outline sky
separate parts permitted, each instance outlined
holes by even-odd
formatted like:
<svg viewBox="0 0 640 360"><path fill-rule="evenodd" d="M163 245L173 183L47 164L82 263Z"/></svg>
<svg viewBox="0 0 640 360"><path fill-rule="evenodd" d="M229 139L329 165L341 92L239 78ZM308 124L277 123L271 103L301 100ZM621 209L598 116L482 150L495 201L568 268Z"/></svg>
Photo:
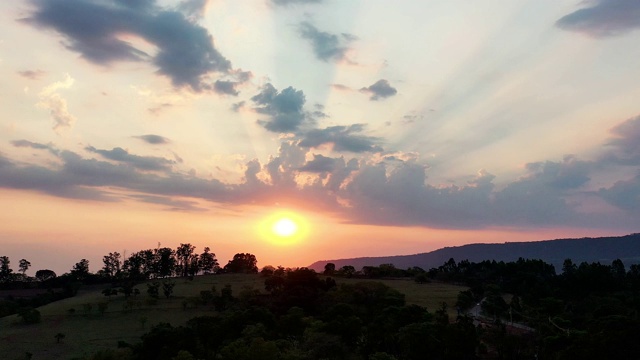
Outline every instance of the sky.
<svg viewBox="0 0 640 360"><path fill-rule="evenodd" d="M20 258L28 259L34 270L47 268L64 273L82 258L90 259L90 271L100 270L102 256L114 251L126 254L145 249L191 243L199 253L208 245L223 265L237 252L255 253L260 265L307 266L316 260L420 253L468 243L518 241L629 234L640 230L640 2L635 0L542 1L538 0L469 1L463 0L248 0L244 1L202 0L29 0L0 2L0 255L9 256L15 269ZM268 231L270 222L285 216L295 219L301 231L284 240Z"/></svg>

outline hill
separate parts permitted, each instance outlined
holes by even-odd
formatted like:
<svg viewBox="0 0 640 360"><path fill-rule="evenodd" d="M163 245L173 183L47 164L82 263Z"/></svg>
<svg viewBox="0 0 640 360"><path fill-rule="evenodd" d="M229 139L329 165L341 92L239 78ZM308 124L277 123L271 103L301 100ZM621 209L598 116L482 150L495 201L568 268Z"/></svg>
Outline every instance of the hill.
<svg viewBox="0 0 640 360"><path fill-rule="evenodd" d="M317 261L308 267L322 272L326 263L335 263L336 269L349 264L359 270L364 266L377 266L390 263L401 269L417 266L427 270L433 267L438 267L451 258L460 261L466 259L473 262L478 262L486 260L506 261L515 261L521 257L527 259L540 259L555 266L557 272L561 272L563 260L570 258L576 264L583 262L600 262L604 264L609 264L616 259L621 259L626 266L633 264L640 263L640 233L617 237L610 237L548 240L531 242L512 242L497 244L483 243L444 248L430 252L411 255L407 255L380 257L368 257Z"/></svg>

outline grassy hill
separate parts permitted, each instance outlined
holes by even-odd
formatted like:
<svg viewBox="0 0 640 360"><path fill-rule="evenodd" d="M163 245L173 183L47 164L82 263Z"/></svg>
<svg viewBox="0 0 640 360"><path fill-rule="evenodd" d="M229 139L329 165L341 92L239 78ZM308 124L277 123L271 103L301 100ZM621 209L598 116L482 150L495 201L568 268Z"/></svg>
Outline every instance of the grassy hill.
<svg viewBox="0 0 640 360"><path fill-rule="evenodd" d="M219 290L229 283L232 287L234 297L241 296L242 292L252 289L264 292L264 279L257 275L227 274L219 275L198 276L192 282L185 279L172 279L176 283L173 296L168 299L162 297L154 304L146 293L146 288L144 284L138 286L142 294L128 301L120 295L112 296L110 300L101 293L102 287L81 291L77 296L49 304L38 309L42 316L42 323L30 325L20 323L19 318L14 315L0 319L0 353L4 360L25 359L25 352L33 353L33 359L68 359L94 353L100 349L116 348L118 341L134 343L153 326L164 321L177 326L196 316L216 314L209 306L196 306L187 299L198 296L202 290L211 290L213 285ZM437 310L442 302L446 302L451 310L454 306L458 292L467 288L459 286L438 283L418 284L408 279L390 280L386 279L381 282L405 294L408 304L416 304L427 307L431 311ZM363 280L338 278L338 284L358 282ZM59 333L65 334L64 339L60 343L56 343L55 335ZM99 304L107 303L107 307L103 314L99 310Z"/></svg>

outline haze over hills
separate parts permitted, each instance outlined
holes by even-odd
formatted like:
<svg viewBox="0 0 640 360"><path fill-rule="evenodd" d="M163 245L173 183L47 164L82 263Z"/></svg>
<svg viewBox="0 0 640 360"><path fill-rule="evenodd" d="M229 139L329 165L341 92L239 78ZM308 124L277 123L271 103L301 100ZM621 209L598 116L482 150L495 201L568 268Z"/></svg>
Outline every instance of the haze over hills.
<svg viewBox="0 0 640 360"><path fill-rule="evenodd" d="M609 265L614 259L621 259L627 267L632 264L640 263L640 233L617 237L609 237L549 240L530 242L514 242L495 244L471 244L453 247L447 247L430 252L411 255L407 255L380 257L368 257L317 261L308 267L321 272L327 263L334 263L337 269L346 265L353 265L358 271L364 266L377 266L390 263L401 269L417 266L426 270L437 267L453 257L457 262L466 259L472 262L479 262L484 260L509 261L515 261L521 257L527 259L540 259L555 266L557 274L561 272L563 260L570 258L576 264L583 262L598 262Z"/></svg>

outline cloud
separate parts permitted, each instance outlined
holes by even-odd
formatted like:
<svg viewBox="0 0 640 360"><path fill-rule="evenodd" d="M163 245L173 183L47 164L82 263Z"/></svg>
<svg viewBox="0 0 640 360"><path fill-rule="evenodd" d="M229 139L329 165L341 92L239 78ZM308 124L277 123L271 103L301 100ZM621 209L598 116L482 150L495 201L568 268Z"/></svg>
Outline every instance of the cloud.
<svg viewBox="0 0 640 360"><path fill-rule="evenodd" d="M175 161L169 160L161 157L145 156L140 156L131 154L126 150L119 147L114 148L111 150L105 150L97 149L91 146L89 146L84 149L90 152L98 154L107 159L130 165L140 170L159 171L166 171L170 169L171 165L175 164Z"/></svg>
<svg viewBox="0 0 640 360"><path fill-rule="evenodd" d="M168 138L158 135L151 134L147 134L147 135L136 136L134 137L142 140L149 144L159 145L160 144L167 144L171 142Z"/></svg>
<svg viewBox="0 0 640 360"><path fill-rule="evenodd" d="M578 188L587 183L590 179L588 175L591 169L592 164L588 162L578 160L575 156L567 155L562 162L556 162L550 161L530 163L526 164L526 169L531 173L526 177L529 179L534 179L539 182L543 183L547 186L563 189L571 189Z"/></svg>
<svg viewBox="0 0 640 360"><path fill-rule="evenodd" d="M201 207L198 202L194 201L182 200L176 199L172 197L141 194L134 194L129 196L130 198L144 202L154 204L167 206L167 210L174 211L205 211L206 209Z"/></svg>
<svg viewBox="0 0 640 360"><path fill-rule="evenodd" d="M310 40L314 53L318 59L325 61L334 60L338 61L343 60L347 60L346 55L350 48L346 45L355 40L355 36L345 33L337 35L326 32L320 31L313 25L310 23L305 21L300 23L298 29L300 36L304 39Z"/></svg>
<svg viewBox="0 0 640 360"><path fill-rule="evenodd" d="M231 73L231 63L215 48L211 34L203 27L190 20L180 11L161 8L155 5L155 1L128 1L102 2L87 0L68 0L64 1L30 0L35 8L31 16L23 21L35 26L53 29L65 37L65 45L68 49L79 53L88 61L101 65L107 65L120 61L148 62L158 67L157 73L168 77L176 87L188 86L195 91L213 90L207 78L213 73L226 74ZM122 35L133 35L141 38L157 47L157 53L149 54L124 39ZM200 2L182 2L182 8L194 9Z"/></svg>
<svg viewBox="0 0 640 360"><path fill-rule="evenodd" d="M211 0L183 0L178 6L178 10L189 18L198 19L202 18L204 15Z"/></svg>
<svg viewBox="0 0 640 360"><path fill-rule="evenodd" d="M617 182L614 185L607 189L606 188L600 189L599 194L601 196L609 203L619 208L636 214L640 214L640 173L631 179Z"/></svg>
<svg viewBox="0 0 640 360"><path fill-rule="evenodd" d="M609 161L624 165L640 165L640 115L629 119L609 130L614 137L605 144L610 150L605 156L604 161Z"/></svg>
<svg viewBox="0 0 640 360"><path fill-rule="evenodd" d="M258 122L269 131L281 133L287 133L297 131L304 123L307 118L303 110L306 99L302 90L297 90L292 87L289 87L279 92L271 83L266 83L258 94L250 98L257 106L253 109L257 112L269 116L269 120L259 120Z"/></svg>
<svg viewBox="0 0 640 360"><path fill-rule="evenodd" d="M298 145L305 148L314 147L318 147L325 144L331 144L334 151L345 151L357 153L368 152L377 152L383 150L378 144L381 139L373 137L358 134L364 130L364 124L356 124L348 126L335 126L322 129L312 129L305 133Z"/></svg>
<svg viewBox="0 0 640 360"><path fill-rule="evenodd" d="M222 94L236 96L240 93L236 90L236 86L239 84L237 82L227 81L217 80L214 84L214 89L217 93Z"/></svg>
<svg viewBox="0 0 640 360"><path fill-rule="evenodd" d="M178 172L170 166L173 161L161 158L136 156L118 148L111 150L87 149L105 159L83 158L80 154L25 140L12 142L17 146L51 151L60 160L43 166L13 162L0 153L0 187L43 192L54 196L102 201L116 201L126 198L162 205L172 210L198 211L207 206L202 201L233 205L253 205L294 204L332 213L351 223L460 229L481 228L501 226L514 227L595 226L611 224L610 220L616 216L620 225L636 224L640 206L640 175L594 192L589 189L591 172L597 164L569 156L559 161L543 161L526 164L524 175L514 181L503 183L498 187L494 183L496 177L483 169L463 184L429 184L427 174L434 170L419 162L413 153L385 153L348 159L315 154L309 159L308 149L291 140L283 141L276 155L263 164L254 159L245 164L244 179L237 183L227 185L221 181ZM585 212L579 206L585 195L598 201L603 200L620 209L620 213L613 213L609 210ZM149 168L162 170L148 172Z"/></svg>
<svg viewBox="0 0 640 360"><path fill-rule="evenodd" d="M589 36L598 38L605 37L622 35L640 28L640 2L633 0L593 0L582 2L592 6L580 9L559 19L555 24L560 28L566 30L579 32Z"/></svg>
<svg viewBox="0 0 640 360"><path fill-rule="evenodd" d="M281 6L286 6L296 4L318 4L323 2L325 0L271 0L273 4Z"/></svg>
<svg viewBox="0 0 640 360"><path fill-rule="evenodd" d="M54 122L53 131L59 132L66 128L71 128L77 119L69 112L67 102L57 91L71 88L75 81L69 74L66 74L64 80L55 82L45 87L39 94L39 101L37 104L38 107L48 110L51 117Z"/></svg>
<svg viewBox="0 0 640 360"><path fill-rule="evenodd" d="M316 173L331 172L334 168L336 164L336 159L317 154L313 154L313 160L307 161L303 166L299 168L300 171Z"/></svg>
<svg viewBox="0 0 640 360"><path fill-rule="evenodd" d="M23 77L32 80L37 80L39 79L46 74L46 72L41 70L27 70L23 71L18 71L18 74Z"/></svg>
<svg viewBox="0 0 640 360"><path fill-rule="evenodd" d="M393 96L397 94L397 90L391 86L387 80L382 79L368 87L364 87L360 89L360 92L366 93L370 94L370 100L375 101L387 98Z"/></svg>
<svg viewBox="0 0 640 360"><path fill-rule="evenodd" d="M336 90L343 91L351 91L354 90L345 85L341 84L331 84L331 87Z"/></svg>
<svg viewBox="0 0 640 360"><path fill-rule="evenodd" d="M34 149L45 150L52 150L52 146L29 141L24 139L20 140L16 140L11 142L15 147L26 147Z"/></svg>

